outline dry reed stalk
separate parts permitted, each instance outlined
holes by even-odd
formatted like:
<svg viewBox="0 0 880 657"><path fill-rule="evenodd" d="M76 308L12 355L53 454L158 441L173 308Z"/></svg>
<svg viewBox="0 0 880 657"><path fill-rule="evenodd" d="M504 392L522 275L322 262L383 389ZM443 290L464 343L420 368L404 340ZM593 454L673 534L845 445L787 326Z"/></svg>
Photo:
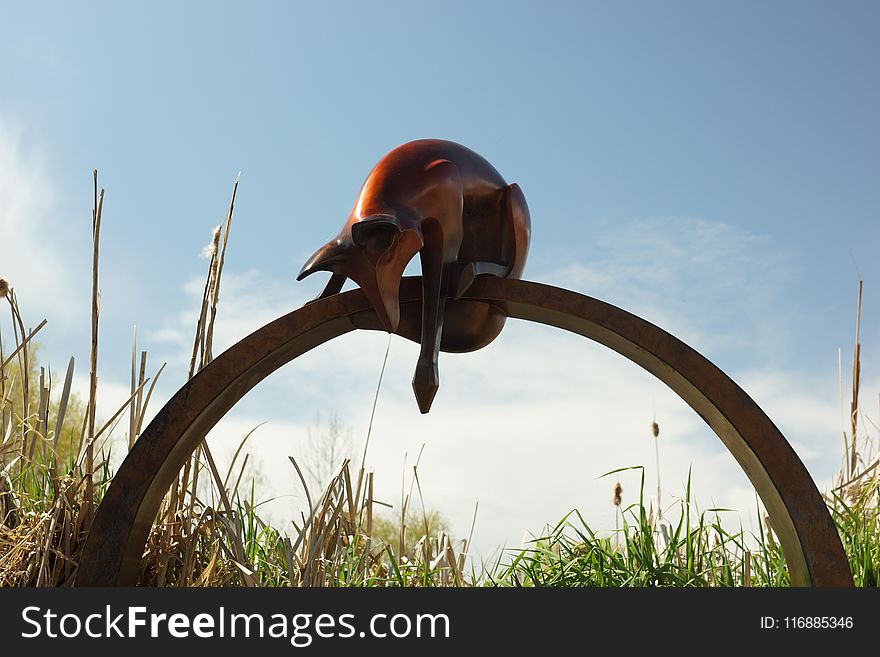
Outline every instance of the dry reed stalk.
<svg viewBox="0 0 880 657"><path fill-rule="evenodd" d="M136 385L136 365L137 343L137 328L134 324L132 334L131 364L130 381L130 389L132 394L134 394ZM129 451L134 444L136 415L136 404L130 405L128 443Z"/></svg>
<svg viewBox="0 0 880 657"><path fill-rule="evenodd" d="M213 342L214 325L219 297L219 283L234 211L234 204L239 181L237 176L233 189L229 207L226 216L224 236L223 225L217 227L212 234L212 240L207 250L210 260L198 316L187 378L190 379L212 359L211 353ZM203 441L196 449L192 457L187 460L181 475L173 484L165 505L173 518L184 513L185 521L181 523L181 532L187 532L192 523L194 516L201 458L204 453L213 462L208 445ZM164 536L165 548L159 554L167 554L169 545L174 536L169 532ZM167 570L166 565L159 565L159 578L161 582ZM220 489L225 489L224 483L218 481ZM222 250L219 243L223 236ZM186 508L188 495L189 503Z"/></svg>
<svg viewBox="0 0 880 657"><path fill-rule="evenodd" d="M92 273L91 319L90 377L88 407L87 405L88 426L85 467L86 486L85 495L85 527L90 527L93 515L94 495L94 451L97 391L98 381L97 369L98 357L99 301L99 255L101 222L105 191L101 189L98 193L98 172L96 168L93 172L94 191L92 240L93 244Z"/></svg>
<svg viewBox="0 0 880 657"><path fill-rule="evenodd" d="M47 324L47 320L43 319L35 329L31 330L23 340L19 340L18 336L16 336L16 349L4 360L0 364L0 370L4 370L12 361L18 357L28 362L25 356L27 352L27 346L39 332ZM13 317L19 314L18 307L16 302L13 312ZM9 292L11 296L12 291Z"/></svg>
<svg viewBox="0 0 880 657"><path fill-rule="evenodd" d="M14 288L9 288L6 295L10 308L12 318L13 332L17 348L9 358L18 357L20 379L21 383L22 403L21 418L24 423L30 415L30 391L29 370L30 357L28 347L32 337L46 322L42 322L38 329L28 334L25 329ZM27 445L30 432L26 424L22 436L21 454L23 458L28 454ZM25 459L21 460L21 466L24 467Z"/></svg>
<svg viewBox="0 0 880 657"><path fill-rule="evenodd" d="M744 571L743 576L743 587L751 587L751 552L745 549L743 560Z"/></svg>
<svg viewBox="0 0 880 657"><path fill-rule="evenodd" d="M48 389L46 386L46 377L45 368L40 367L39 389L39 403L37 415L34 421L34 438L31 443L28 455L30 461L34 461L34 454L37 441L41 442L41 456L45 457L45 438L46 426L48 423Z"/></svg>
<svg viewBox="0 0 880 657"><path fill-rule="evenodd" d="M857 435L858 413L860 378L860 341L859 337L860 331L861 306L863 282L859 276L858 287L857 314L855 340L852 379L853 386L850 410L851 436L851 444L849 466L849 477L851 478L856 474L857 462Z"/></svg>
<svg viewBox="0 0 880 657"><path fill-rule="evenodd" d="M212 283L216 269L217 250L222 227L218 226L213 233L212 242L208 249L210 256L210 260L197 322L187 379L191 379L202 365L197 362L200 353L205 354L205 336L208 307Z"/></svg>
<svg viewBox="0 0 880 657"><path fill-rule="evenodd" d="M366 536L372 536L373 530L373 513L374 491L374 472L368 473L367 486L367 496L365 505L366 513Z"/></svg>
<svg viewBox="0 0 880 657"><path fill-rule="evenodd" d="M139 413L135 431L135 435L138 436L141 432L151 397L153 390L167 363L163 363L152 380L141 405L141 401L140 394L138 397ZM147 383L146 379L143 383Z"/></svg>
<svg viewBox="0 0 880 657"><path fill-rule="evenodd" d="M2 365L5 361L5 353L2 327L0 327L0 433L7 424L7 408L9 401L6 388L7 384L7 378L5 369ZM8 282L5 278L0 277L0 298L6 298L9 289Z"/></svg>
<svg viewBox="0 0 880 657"><path fill-rule="evenodd" d="M137 366L137 331L136 326L133 328L132 343L131 379L131 392L133 400L129 407L129 420L128 445L129 451L134 444L140 432L144 403L143 391L146 380L147 352L143 350L140 355L140 367Z"/></svg>
<svg viewBox="0 0 880 657"><path fill-rule="evenodd" d="M211 291L210 308L210 317L206 333L205 356L205 365L213 359L212 353L214 326L219 298L220 283L231 226L234 210L235 201L240 179L240 172L239 172L234 183L229 206L226 217L225 224L225 228L223 232L223 245L216 262L216 274L214 278L214 284Z"/></svg>

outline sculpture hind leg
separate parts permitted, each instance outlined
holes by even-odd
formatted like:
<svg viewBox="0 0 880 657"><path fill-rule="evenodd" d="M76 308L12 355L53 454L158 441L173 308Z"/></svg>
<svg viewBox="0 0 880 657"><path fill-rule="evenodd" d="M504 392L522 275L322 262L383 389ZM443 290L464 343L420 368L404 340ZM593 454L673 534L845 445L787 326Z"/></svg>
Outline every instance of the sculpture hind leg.
<svg viewBox="0 0 880 657"><path fill-rule="evenodd" d="M452 298L456 300L460 299L470 287L478 276L489 275L493 275L500 278L507 277L510 267L490 262L471 262L463 263L457 262L451 264L451 282Z"/></svg>
<svg viewBox="0 0 880 657"><path fill-rule="evenodd" d="M506 263L502 265L494 262L478 262L454 263L452 287L452 299L460 299L478 276L491 275L501 278L520 278L526 261L530 239L530 213L523 193L518 185L514 183L504 189L500 210L505 214L507 229L507 242L505 251Z"/></svg>

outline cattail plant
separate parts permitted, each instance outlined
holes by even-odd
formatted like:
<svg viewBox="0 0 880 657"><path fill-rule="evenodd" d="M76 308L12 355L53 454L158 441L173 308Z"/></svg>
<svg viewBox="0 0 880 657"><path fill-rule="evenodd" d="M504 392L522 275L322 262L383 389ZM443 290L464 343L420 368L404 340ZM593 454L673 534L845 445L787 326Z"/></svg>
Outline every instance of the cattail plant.
<svg viewBox="0 0 880 657"><path fill-rule="evenodd" d="M620 507L622 503L622 496L623 488L619 481L615 483L613 490L613 498L612 500L615 507L615 546L618 542L619 525L621 512Z"/></svg>
<svg viewBox="0 0 880 657"><path fill-rule="evenodd" d="M651 429L654 440L656 465L656 473L657 483L656 500L658 521L662 517L661 496L660 458L659 455L659 441L660 429L655 416L653 420L652 419Z"/></svg>

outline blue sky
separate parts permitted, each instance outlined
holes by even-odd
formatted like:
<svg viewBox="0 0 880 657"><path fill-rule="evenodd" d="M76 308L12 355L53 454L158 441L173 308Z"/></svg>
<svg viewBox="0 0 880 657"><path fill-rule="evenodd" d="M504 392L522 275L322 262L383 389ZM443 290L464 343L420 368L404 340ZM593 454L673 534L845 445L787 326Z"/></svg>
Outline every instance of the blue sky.
<svg viewBox="0 0 880 657"><path fill-rule="evenodd" d="M33 324L47 316L46 355L57 371L74 354L84 377L88 339L90 171L97 166L107 191L102 264L102 378L108 406L125 391L132 324L155 362L170 361L159 402L178 387L205 263L199 253L223 215L235 173L242 179L220 310L220 342L225 345L318 292L321 281L292 281L305 257L340 227L367 172L386 151L412 138L435 137L456 140L485 155L508 180L520 183L532 210L533 240L526 277L573 288L627 308L676 333L733 375L782 427L820 483L836 471L839 455L838 347L848 368L853 337L856 266L866 282L862 335L868 414L875 422L880 311L877 304L880 189L880 8L872 2L380 3L58 3L4 3L0 42L0 273L12 281ZM374 467L397 490L403 454L427 443L423 466L435 502L465 531L475 498L488 509L482 546L511 540L573 506L594 507L597 525L613 525L597 475L614 467L654 461L646 427L656 406L664 440L664 478L676 492L690 464L707 479L702 490L743 509L748 484L715 438L684 405L620 357L534 327L511 326L486 353L441 360L442 389L430 418L419 418L409 392L413 347L395 340L377 423ZM258 421L269 420L266 437L252 448L263 454L270 488L290 484L271 464L318 411L339 413L357 438L362 436L385 337L352 336L293 366L251 396L217 433L220 443ZM553 460L536 459L526 429L545 436L553 412L567 418L551 428L561 450L584 450L566 475ZM471 415L516 428L480 444L452 433ZM582 396L569 399L552 385L564 376L584 385ZM537 493L559 478L573 483L558 492ZM505 453L510 469L488 467ZM546 473L517 470L540 461Z"/></svg>

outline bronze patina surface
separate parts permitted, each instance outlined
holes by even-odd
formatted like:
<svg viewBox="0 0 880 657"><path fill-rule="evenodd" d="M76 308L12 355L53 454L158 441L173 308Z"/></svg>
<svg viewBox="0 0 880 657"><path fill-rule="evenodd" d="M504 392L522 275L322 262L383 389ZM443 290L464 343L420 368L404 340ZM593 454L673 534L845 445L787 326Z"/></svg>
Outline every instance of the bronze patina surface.
<svg viewBox="0 0 880 657"><path fill-rule="evenodd" d="M486 304L505 316L558 327L606 345L652 373L671 388L709 424L735 458L759 493L781 542L794 586L851 586L853 582L839 536L821 496L806 469L782 434L752 399L724 373L696 351L659 327L605 302L567 290L526 281L491 276L477 278L455 302ZM270 323L246 337L215 359L173 396L144 431L117 472L99 508L82 553L75 585L135 585L147 536L165 494L184 463L208 432L245 394L275 370L313 348L354 329L387 330L387 323L364 292L359 289L319 299ZM406 278L401 283L399 294L401 314L414 323L419 316L424 293L421 277Z"/></svg>
<svg viewBox="0 0 880 657"><path fill-rule="evenodd" d="M316 251L300 271L299 279L321 270L333 273L320 298L340 292L347 277L355 281L366 294L386 330L397 333L422 345L413 380L413 388L421 413L428 413L439 385L438 351L467 352L485 347L501 332L506 318L493 304L459 298L478 275L492 275L504 278L520 278L525 265L530 239L530 217L525 198L517 184L509 185L487 160L464 146L449 141L429 139L405 143L384 156L367 177L339 234ZM423 286L421 314L401 312L398 293L404 268L419 253ZM460 300L449 305L447 297Z"/></svg>

